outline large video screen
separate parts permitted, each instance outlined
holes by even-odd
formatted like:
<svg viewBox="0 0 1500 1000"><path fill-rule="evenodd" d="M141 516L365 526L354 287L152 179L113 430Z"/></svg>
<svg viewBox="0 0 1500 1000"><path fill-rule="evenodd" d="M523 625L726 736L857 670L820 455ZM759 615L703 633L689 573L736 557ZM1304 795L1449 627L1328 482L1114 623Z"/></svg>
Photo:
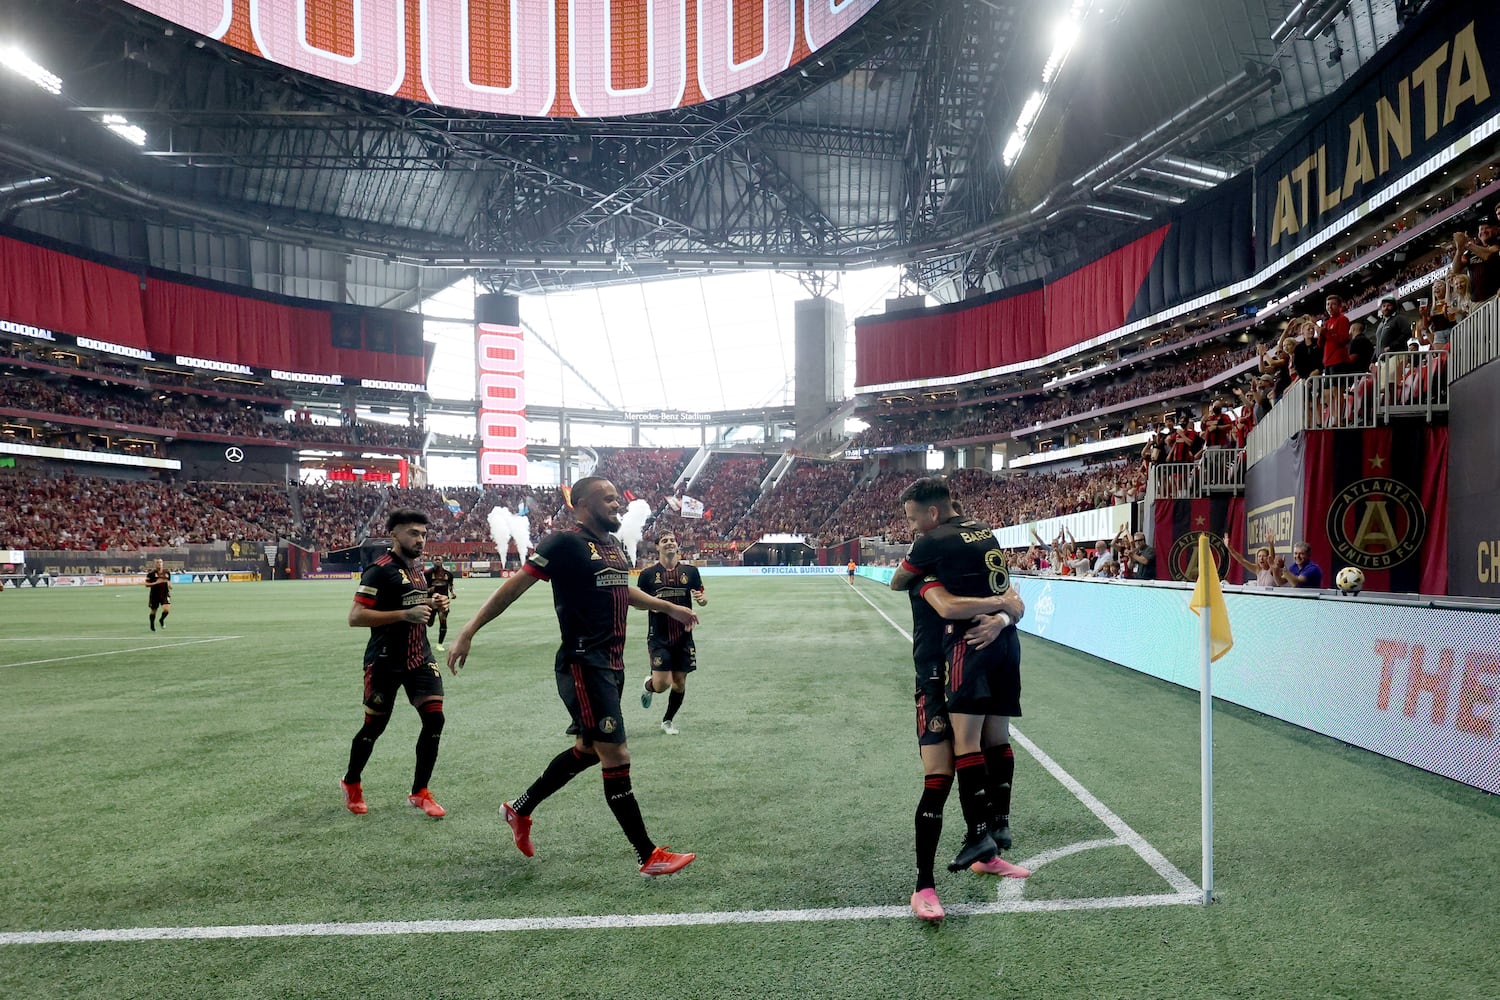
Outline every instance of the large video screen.
<svg viewBox="0 0 1500 1000"><path fill-rule="evenodd" d="M196 32L299 71L353 87L449 107L525 117L609 117L657 112L709 101L760 83L796 65L834 40L877 4L879 0L126 0L137 7Z"/></svg>

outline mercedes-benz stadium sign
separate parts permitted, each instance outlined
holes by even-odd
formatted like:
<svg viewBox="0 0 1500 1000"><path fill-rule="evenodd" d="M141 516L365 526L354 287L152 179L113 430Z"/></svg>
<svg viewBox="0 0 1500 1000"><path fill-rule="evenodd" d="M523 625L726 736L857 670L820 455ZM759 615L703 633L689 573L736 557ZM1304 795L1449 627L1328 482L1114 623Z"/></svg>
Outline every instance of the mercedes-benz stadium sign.
<svg viewBox="0 0 1500 1000"><path fill-rule="evenodd" d="M456 108L527 117L607 117L657 112L712 100L762 82L794 66L835 39L875 6L878 0L126 0L137 7L193 31L293 69L353 87Z"/></svg>

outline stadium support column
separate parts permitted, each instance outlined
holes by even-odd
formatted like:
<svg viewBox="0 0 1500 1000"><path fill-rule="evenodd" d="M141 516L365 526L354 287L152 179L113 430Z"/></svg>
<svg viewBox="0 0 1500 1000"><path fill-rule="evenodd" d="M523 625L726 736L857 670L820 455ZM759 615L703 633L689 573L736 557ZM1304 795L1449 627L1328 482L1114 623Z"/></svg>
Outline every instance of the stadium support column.
<svg viewBox="0 0 1500 1000"><path fill-rule="evenodd" d="M475 297L477 398L478 406L478 480L481 485L527 485L524 334L520 326L518 297L500 293L484 293Z"/></svg>
<svg viewBox="0 0 1500 1000"><path fill-rule="evenodd" d="M845 346L846 332L844 310L841 303L821 296L798 301L794 305L795 354L795 417L799 443L806 444L803 435L822 421L835 409L837 402L844 394Z"/></svg>

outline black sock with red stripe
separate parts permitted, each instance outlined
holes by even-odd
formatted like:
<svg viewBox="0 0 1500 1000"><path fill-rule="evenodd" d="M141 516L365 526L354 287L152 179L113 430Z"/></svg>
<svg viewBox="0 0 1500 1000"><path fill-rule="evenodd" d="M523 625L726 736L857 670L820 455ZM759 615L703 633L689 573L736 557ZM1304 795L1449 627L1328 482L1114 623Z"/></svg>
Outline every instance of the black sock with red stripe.
<svg viewBox="0 0 1500 1000"><path fill-rule="evenodd" d="M416 794L428 786L438 754L440 737L445 721L442 701L431 701L418 707L422 727L416 745L416 763L412 788L412 794Z"/></svg>
<svg viewBox="0 0 1500 1000"><path fill-rule="evenodd" d="M917 869L916 891L935 887L934 872L935 857L943 825L943 808L949 796L953 780L953 775L941 774L927 774L924 780L924 789L918 804L915 817L915 838Z"/></svg>
<svg viewBox="0 0 1500 1000"><path fill-rule="evenodd" d="M1015 765L1013 749L1011 743L1005 743L985 748L983 752L987 769L990 776L989 791L994 807L994 818L998 820L1003 817L1008 817L1010 812L1012 787L1014 777Z"/></svg>
<svg viewBox="0 0 1500 1000"><path fill-rule="evenodd" d="M632 790L629 764L616 767L605 767L602 772L604 790L607 802L617 821L634 848L640 864L645 864L655 849L655 845L647 832Z"/></svg>
<svg viewBox="0 0 1500 1000"><path fill-rule="evenodd" d="M664 722L671 722L675 717L675 715L680 708L685 697L685 691L672 690L669 696L666 712L663 719Z"/></svg>
<svg viewBox="0 0 1500 1000"><path fill-rule="evenodd" d="M983 752L976 752L956 756L955 767L959 788L960 803L966 824L968 838L973 839L987 832L992 810L987 789L988 776Z"/></svg>
<svg viewBox="0 0 1500 1000"><path fill-rule="evenodd" d="M529 816L540 803L567 784L573 778L599 762L597 755L582 752L576 747L570 747L553 758L536 781L512 803L512 808L520 815Z"/></svg>
<svg viewBox="0 0 1500 1000"><path fill-rule="evenodd" d="M360 783L363 768L367 763L372 753L375 742L384 731L389 720L389 715L374 715L366 713L364 724L352 740L348 767L343 780L350 784Z"/></svg>

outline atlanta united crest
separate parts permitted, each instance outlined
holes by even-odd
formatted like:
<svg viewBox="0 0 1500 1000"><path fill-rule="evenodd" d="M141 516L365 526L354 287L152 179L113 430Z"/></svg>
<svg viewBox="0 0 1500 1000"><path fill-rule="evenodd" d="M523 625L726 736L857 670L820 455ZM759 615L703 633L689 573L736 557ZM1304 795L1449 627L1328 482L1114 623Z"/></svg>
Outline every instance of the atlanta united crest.
<svg viewBox="0 0 1500 1000"><path fill-rule="evenodd" d="M1229 562L1228 548L1223 538L1211 532L1190 531L1174 541L1168 556L1167 565L1172 579L1178 581L1195 581L1198 576L1198 537L1205 534L1208 538L1217 573L1222 578Z"/></svg>
<svg viewBox="0 0 1500 1000"><path fill-rule="evenodd" d="M1419 551L1426 534L1427 516L1419 497L1411 488L1396 480L1384 476L1358 480L1345 488L1331 502L1327 518L1327 531L1336 559L1365 570L1384 570L1403 563Z"/></svg>

